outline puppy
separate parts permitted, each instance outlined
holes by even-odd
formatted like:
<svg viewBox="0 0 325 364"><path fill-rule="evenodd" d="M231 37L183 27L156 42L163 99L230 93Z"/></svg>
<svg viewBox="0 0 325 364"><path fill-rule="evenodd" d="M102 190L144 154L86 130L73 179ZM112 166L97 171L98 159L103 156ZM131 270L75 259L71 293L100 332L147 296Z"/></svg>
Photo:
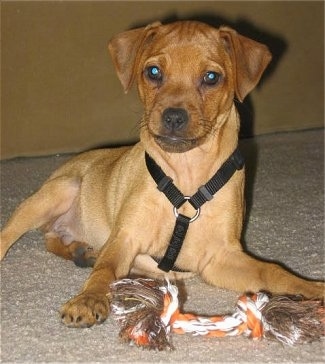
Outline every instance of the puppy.
<svg viewBox="0 0 325 364"><path fill-rule="evenodd" d="M120 81L126 93L135 82L144 108L140 134L140 142L132 147L93 151L79 155L54 172L41 188L19 206L3 230L1 236L1 259L13 243L29 230L39 228L44 230L47 249L82 266L95 266L79 294L61 307L62 322L70 327L87 327L105 320L109 312L108 291L110 282L133 273L151 276L169 276L177 279L198 273L208 284L239 291L254 291L265 290L275 293L301 294L307 297L322 297L325 284L298 278L277 265L256 260L243 252L240 242L244 213L244 171L242 159L237 149L239 120L234 101L235 96L240 102L256 86L272 57L266 46L240 35L228 27L216 29L199 22L183 21L165 25L156 22L146 27L124 32L114 37L109 44L109 50Z"/></svg>

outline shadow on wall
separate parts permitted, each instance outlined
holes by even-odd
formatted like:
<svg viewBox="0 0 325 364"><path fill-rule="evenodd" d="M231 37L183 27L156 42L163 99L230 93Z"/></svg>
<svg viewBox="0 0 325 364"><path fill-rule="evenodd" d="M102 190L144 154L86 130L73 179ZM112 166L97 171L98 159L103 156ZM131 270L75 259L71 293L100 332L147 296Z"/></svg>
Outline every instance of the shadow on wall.
<svg viewBox="0 0 325 364"><path fill-rule="evenodd" d="M191 20L200 21L216 28L223 26L228 26L234 29L242 35L264 44L267 45L272 55L272 60L263 75L257 87L259 90L272 74L281 60L287 49L288 45L284 37L277 35L271 33L254 25L251 21L240 18L234 22L222 16L203 13L197 13L185 18L180 17L175 14L171 14L161 19L150 19L145 23L135 23L129 29L145 26L155 21L160 20L164 25L179 20ZM244 237L253 199L254 184L258 158L258 152L255 143L249 143L249 150L246 143L242 143L242 149L246 162L246 189L245 193L246 201L246 217L243 232ZM235 100L237 109L240 116L241 123L240 134L241 139L254 136L254 127L255 119L254 106L249 94L242 103Z"/></svg>

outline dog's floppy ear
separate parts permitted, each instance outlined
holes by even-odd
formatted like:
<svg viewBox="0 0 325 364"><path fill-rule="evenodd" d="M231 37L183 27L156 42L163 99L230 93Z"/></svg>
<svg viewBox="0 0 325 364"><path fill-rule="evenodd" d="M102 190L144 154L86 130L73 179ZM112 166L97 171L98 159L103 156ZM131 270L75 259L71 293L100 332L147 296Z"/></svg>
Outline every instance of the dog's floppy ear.
<svg viewBox="0 0 325 364"><path fill-rule="evenodd" d="M126 31L117 35L110 40L108 47L111 56L119 79L126 93L128 92L131 87L135 77L137 64L139 56L139 51L141 51L147 38L153 34L154 29L162 24L158 21L144 27Z"/></svg>
<svg viewBox="0 0 325 364"><path fill-rule="evenodd" d="M272 56L268 49L265 45L243 36L239 34L233 29L226 27L221 27L219 31L220 36L224 41L226 49L229 52L234 71L235 91L237 98L242 102L247 95L258 83L265 69L271 60Z"/></svg>

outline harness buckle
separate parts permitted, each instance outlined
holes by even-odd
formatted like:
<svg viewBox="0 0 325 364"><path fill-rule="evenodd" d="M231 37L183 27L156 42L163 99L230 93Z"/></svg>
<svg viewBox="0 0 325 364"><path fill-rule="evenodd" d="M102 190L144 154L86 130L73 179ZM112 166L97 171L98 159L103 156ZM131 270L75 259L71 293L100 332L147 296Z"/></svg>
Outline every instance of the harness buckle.
<svg viewBox="0 0 325 364"><path fill-rule="evenodd" d="M243 157L239 151L237 150L236 150L231 157L231 160L235 166L237 170L241 170L244 167L245 161Z"/></svg>
<svg viewBox="0 0 325 364"><path fill-rule="evenodd" d="M210 193L205 185L203 185L198 189L207 201L213 200L212 199L214 196Z"/></svg>
<svg viewBox="0 0 325 364"><path fill-rule="evenodd" d="M161 192L162 192L166 189L167 185L173 181L170 177L165 175L159 182L157 186L158 190Z"/></svg>
<svg viewBox="0 0 325 364"><path fill-rule="evenodd" d="M190 218L189 223L194 222L200 215L201 210L199 206L196 210L196 213ZM176 218L177 219L179 215L178 209L174 206L173 209L174 215ZM191 197L189 196L184 196L184 200L188 200L187 201L191 199Z"/></svg>

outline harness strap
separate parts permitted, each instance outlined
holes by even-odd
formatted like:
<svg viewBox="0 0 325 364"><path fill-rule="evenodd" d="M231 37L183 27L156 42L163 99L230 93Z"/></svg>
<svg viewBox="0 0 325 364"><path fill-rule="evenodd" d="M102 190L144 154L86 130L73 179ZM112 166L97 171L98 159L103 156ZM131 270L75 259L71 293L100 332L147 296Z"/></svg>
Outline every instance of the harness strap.
<svg viewBox="0 0 325 364"><path fill-rule="evenodd" d="M171 270L174 265L183 243L190 223L196 220L199 215L201 206L206 202L211 200L216 192L218 192L229 180L236 171L242 169L244 165L244 160L238 148L236 149L207 183L199 188L197 192L192 197L184 196L180 190L175 186L172 179L166 175L157 163L151 158L147 152L145 154L145 160L147 168L152 177L156 183L159 191L163 192L174 207L174 211L176 218L176 222L169 245L164 256L158 265L160 269L167 272ZM198 211L194 218L190 218L184 215L177 213L177 209L183 205L187 201Z"/></svg>
<svg viewBox="0 0 325 364"><path fill-rule="evenodd" d="M205 202L210 201L213 197L230 179L235 172L242 169L244 165L244 159L241 154L238 147L223 164L220 168L205 185L201 186L195 194L191 197L189 201L195 209L197 209L202 206Z"/></svg>
<svg viewBox="0 0 325 364"><path fill-rule="evenodd" d="M148 153L145 153L145 159L147 168L157 185L158 190L164 193L173 206L177 208L181 207L181 205L185 202L184 196L180 191L174 184L172 179L163 172L163 171L149 155Z"/></svg>
<svg viewBox="0 0 325 364"><path fill-rule="evenodd" d="M173 267L180 251L188 229L190 221L190 218L181 214L179 214L177 218L170 242L164 256L158 265L158 268L166 272L170 271Z"/></svg>

